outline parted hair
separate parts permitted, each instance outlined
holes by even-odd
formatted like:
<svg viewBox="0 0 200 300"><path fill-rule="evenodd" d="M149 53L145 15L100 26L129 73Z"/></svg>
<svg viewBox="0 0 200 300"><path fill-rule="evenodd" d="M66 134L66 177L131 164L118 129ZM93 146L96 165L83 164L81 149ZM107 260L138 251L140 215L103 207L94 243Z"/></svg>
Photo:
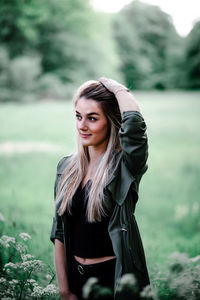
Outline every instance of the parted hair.
<svg viewBox="0 0 200 300"><path fill-rule="evenodd" d="M108 181L114 170L113 163L114 153L121 153L121 149L119 141L119 129L121 125L121 115L116 97L115 95L105 88L103 84L98 81L86 81L78 90L74 98L74 105L75 107L80 98L84 97L86 99L95 101L99 104L105 115L108 121L109 137L106 150L96 162L88 197L87 210L87 220L90 222L96 222L101 221L102 216L106 216L106 211L103 204L104 196L104 189ZM73 196L75 193L81 182L86 175L89 159L88 147L83 145L79 136L77 133L77 151L68 159L70 160L67 168L64 173L58 188L56 202L61 202L58 212L61 215L67 210L70 214ZM120 159L120 155L117 154L118 160ZM114 165L118 165L116 161Z"/></svg>

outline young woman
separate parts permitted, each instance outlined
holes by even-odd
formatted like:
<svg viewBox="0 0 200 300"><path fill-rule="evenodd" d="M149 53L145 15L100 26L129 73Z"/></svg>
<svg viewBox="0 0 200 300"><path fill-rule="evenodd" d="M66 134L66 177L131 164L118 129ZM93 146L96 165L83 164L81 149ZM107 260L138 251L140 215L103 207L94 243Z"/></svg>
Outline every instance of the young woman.
<svg viewBox="0 0 200 300"><path fill-rule="evenodd" d="M126 273L132 273L136 276L139 292L145 286L149 284L149 280L142 243L134 215L135 207L138 197L139 182L147 167L146 161L148 156L146 130L146 125L134 97L127 88L111 79L102 78L98 81L89 81L80 87L75 98L75 106L77 137L78 143L77 152L70 156L62 158L58 164L55 185L55 196L56 204L55 215L50 239L54 242L55 263L58 285L61 298L67 300L82 300L82 287L90 277L97 277L103 286L112 287L117 300L117 285L122 275Z"/></svg>

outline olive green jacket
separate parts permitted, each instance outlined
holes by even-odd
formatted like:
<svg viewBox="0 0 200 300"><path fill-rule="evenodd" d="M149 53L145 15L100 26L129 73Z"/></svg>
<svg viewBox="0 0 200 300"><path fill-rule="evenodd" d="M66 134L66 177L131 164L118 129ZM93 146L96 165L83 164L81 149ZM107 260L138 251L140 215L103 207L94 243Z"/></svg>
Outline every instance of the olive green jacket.
<svg viewBox="0 0 200 300"><path fill-rule="evenodd" d="M104 203L111 213L108 230L116 257L115 282L115 292L117 287L119 280L124 273L134 273L138 281L140 290L149 283L149 280L142 243L134 214L136 203L138 199L138 195L139 183L142 176L147 169L148 146L146 132L146 125L140 112L136 111L127 111L122 114L122 122L119 134L120 142L122 149L121 157L117 166L113 165L115 171L111 173L111 177L104 190ZM51 234L51 242L56 238L65 244L67 263L67 272L70 284L70 272L71 250L70 245L69 224L67 214L59 216L57 212L59 204L57 204ZM60 180L67 167L69 161L69 157L64 157L58 164L55 185L55 197ZM117 155L121 154L117 151L114 155L117 162Z"/></svg>

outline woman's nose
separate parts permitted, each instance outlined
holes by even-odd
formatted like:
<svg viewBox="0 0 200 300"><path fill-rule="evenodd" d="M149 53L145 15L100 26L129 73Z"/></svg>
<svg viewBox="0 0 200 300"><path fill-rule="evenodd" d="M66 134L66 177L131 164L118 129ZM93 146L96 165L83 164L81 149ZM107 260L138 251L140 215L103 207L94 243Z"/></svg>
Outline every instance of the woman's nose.
<svg viewBox="0 0 200 300"><path fill-rule="evenodd" d="M78 124L79 128L79 129L84 130L88 129L87 128L86 120L85 119L81 119L83 120L80 120Z"/></svg>

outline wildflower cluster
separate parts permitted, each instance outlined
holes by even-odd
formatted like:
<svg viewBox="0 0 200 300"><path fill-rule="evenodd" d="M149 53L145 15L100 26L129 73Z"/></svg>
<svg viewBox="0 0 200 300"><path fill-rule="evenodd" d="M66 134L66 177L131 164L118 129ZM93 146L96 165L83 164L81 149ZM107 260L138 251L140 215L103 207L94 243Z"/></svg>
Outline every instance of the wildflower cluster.
<svg viewBox="0 0 200 300"><path fill-rule="evenodd" d="M1 254L0 259L2 263L2 266L0 270L0 299L57 299L58 295L57 288L52 282L54 275L52 271L40 260L36 259L33 255L27 253L27 246L23 243L27 241L32 237L26 233L20 233L19 236L20 242L16 238L5 235L1 236L0 241L0 246ZM44 277L45 272L46 276Z"/></svg>
<svg viewBox="0 0 200 300"><path fill-rule="evenodd" d="M152 299L157 299L157 295L150 285L146 286L140 293L139 291L136 278L135 278L134 274L130 273L132 274L124 274L121 278L118 285L116 292L117 298L119 300L124 300L143 299L147 299L145 300ZM111 289L103 287L99 283L97 278L90 278L87 282L83 288L83 295L84 299L93 300L91 299L102 300L113 300L113 293Z"/></svg>
<svg viewBox="0 0 200 300"><path fill-rule="evenodd" d="M199 255L190 259L186 253L181 253L175 252L170 257L170 262L168 270L168 273L163 276L159 272L160 279L157 287L148 285L140 292L138 290L137 281L133 274L124 274L118 284L117 291L116 290L118 300L146 299L163 300L173 299L174 300L200 300L200 255ZM83 289L83 293L84 299L92 300L94 295L96 300L107 299L114 299L111 296L111 290L103 290L103 289L95 278L90 278L86 284Z"/></svg>
<svg viewBox="0 0 200 300"><path fill-rule="evenodd" d="M176 253L171 254L171 263L169 267L169 274L167 279L167 283L171 293L175 295L176 299L195 300L200 299L200 264L199 266L200 257L199 255L193 258L189 258L186 253Z"/></svg>

